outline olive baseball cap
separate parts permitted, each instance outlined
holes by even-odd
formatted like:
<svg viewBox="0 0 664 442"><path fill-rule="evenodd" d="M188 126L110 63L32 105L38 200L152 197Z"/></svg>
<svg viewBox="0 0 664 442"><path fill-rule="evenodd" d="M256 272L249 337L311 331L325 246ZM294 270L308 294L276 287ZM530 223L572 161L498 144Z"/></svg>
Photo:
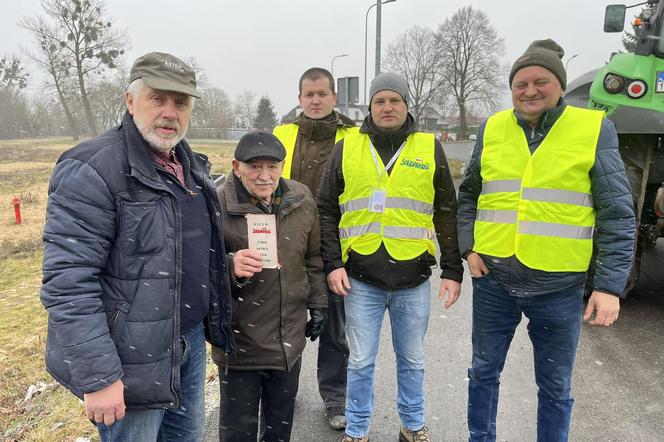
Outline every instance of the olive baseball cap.
<svg viewBox="0 0 664 442"><path fill-rule="evenodd" d="M192 68L178 58L170 54L158 52L151 52L140 57L135 61L130 70L130 83L137 79L141 78L147 86L153 89L177 92L192 96L200 99L200 95L196 88L196 75Z"/></svg>

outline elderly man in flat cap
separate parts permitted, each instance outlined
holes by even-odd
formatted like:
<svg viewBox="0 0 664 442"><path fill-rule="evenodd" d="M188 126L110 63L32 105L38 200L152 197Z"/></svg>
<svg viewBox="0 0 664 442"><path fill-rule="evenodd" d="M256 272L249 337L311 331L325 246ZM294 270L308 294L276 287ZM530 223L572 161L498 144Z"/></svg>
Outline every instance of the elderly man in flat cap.
<svg viewBox="0 0 664 442"><path fill-rule="evenodd" d="M243 442L247 441L284 442L290 440L302 356L307 336L313 341L320 335L324 325L328 306L320 247L319 219L315 201L306 185L281 177L287 150L273 134L265 132L255 132L243 136L236 147L232 174L218 191L222 212L230 273L233 304L232 327L237 340L238 351L232 356L222 347L212 347L213 360L219 365L221 396L219 437L222 442ZM259 407L263 410L264 429L259 428ZM307 322L307 308L312 318Z"/></svg>
<svg viewBox="0 0 664 442"><path fill-rule="evenodd" d="M201 441L204 428L205 339L226 352L234 351L234 341L230 326L230 289L225 261L220 209L207 157L194 153L184 139L197 95L195 72L181 60L166 53L149 53L137 59L130 70L130 84L124 96L127 110L120 125L65 152L58 161L51 178L44 238L45 244L41 298L48 312L47 368L54 378L83 400L87 417L97 425L102 441Z"/></svg>
<svg viewBox="0 0 664 442"><path fill-rule="evenodd" d="M567 441L572 408L571 379L582 317L592 325L609 326L618 318L619 304L630 271L635 227L632 197L619 151L615 127L601 112L567 106L562 97L566 84L566 74L562 63L563 49L552 40L537 40L514 63L509 76L514 108L494 114L481 126L465 178L459 190L458 228L461 253L467 260L473 283L472 365L469 372L468 422L471 441L495 441L499 380L514 332L524 315L529 319L528 329L534 352L535 377L538 388L537 441ZM583 309L584 284L591 260L596 264L592 290L585 313Z"/></svg>

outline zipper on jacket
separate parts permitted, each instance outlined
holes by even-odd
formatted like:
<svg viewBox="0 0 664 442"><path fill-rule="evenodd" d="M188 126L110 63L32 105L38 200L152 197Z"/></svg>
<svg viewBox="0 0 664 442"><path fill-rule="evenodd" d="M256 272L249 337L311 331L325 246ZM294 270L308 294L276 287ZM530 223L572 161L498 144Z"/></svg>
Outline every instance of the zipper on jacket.
<svg viewBox="0 0 664 442"><path fill-rule="evenodd" d="M176 241L175 248L175 273L173 328L172 356L171 379L171 389L175 395L175 399L173 408L179 408L180 396L179 392L175 387L176 370L179 371L178 360L179 349L180 325L179 321L180 303L181 277L182 251L181 226L181 216L177 200L174 196L170 201L174 209L173 212L175 219L175 230L174 241Z"/></svg>
<svg viewBox="0 0 664 442"><path fill-rule="evenodd" d="M201 179L203 191L212 204L210 212L211 219L213 219L213 230L216 230L216 235L218 239L217 244L223 250L217 251L217 255L222 256L219 260L221 264L218 272L217 283L218 291L223 293L224 287L228 289L229 299L231 290L230 281L229 279L228 284L224 284L224 267L228 272L228 267L225 261L225 246L221 214L222 208L216 193L213 193L208 187L206 183L208 177L202 176L198 176ZM225 337L225 351L226 355L235 350L235 338L232 333L227 330L222 326L219 326L220 332ZM228 313L229 325L232 318L232 302L223 302L223 296L219 295L219 314L222 316ZM212 326L208 320L210 331L210 337L212 337ZM226 363L226 374L228 369Z"/></svg>

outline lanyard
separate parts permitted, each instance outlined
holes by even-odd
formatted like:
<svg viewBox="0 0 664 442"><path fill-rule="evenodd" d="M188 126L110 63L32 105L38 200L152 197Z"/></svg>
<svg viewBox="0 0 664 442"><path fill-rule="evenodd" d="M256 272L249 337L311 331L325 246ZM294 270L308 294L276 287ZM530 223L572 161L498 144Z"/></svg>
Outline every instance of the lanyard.
<svg viewBox="0 0 664 442"><path fill-rule="evenodd" d="M394 164L398 158L404 147L407 141L404 141L397 151L392 157L386 166L384 170L381 170L378 160L376 156L376 150L370 139L370 148L374 163L378 172L379 178L382 176L383 171L388 171Z"/></svg>

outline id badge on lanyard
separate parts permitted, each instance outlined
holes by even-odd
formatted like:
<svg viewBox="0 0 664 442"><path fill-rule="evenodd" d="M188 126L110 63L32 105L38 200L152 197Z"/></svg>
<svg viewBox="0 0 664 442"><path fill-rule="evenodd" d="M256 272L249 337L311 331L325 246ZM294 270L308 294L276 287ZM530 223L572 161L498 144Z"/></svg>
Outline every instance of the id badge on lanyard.
<svg viewBox="0 0 664 442"><path fill-rule="evenodd" d="M371 195L369 201L369 211L376 213L383 213L387 202L386 190L382 188L375 188L371 190ZM383 170L381 168L376 155L376 149L370 141L370 148L372 155L378 174L378 179L382 184L382 175L394 165L405 145L405 140Z"/></svg>

